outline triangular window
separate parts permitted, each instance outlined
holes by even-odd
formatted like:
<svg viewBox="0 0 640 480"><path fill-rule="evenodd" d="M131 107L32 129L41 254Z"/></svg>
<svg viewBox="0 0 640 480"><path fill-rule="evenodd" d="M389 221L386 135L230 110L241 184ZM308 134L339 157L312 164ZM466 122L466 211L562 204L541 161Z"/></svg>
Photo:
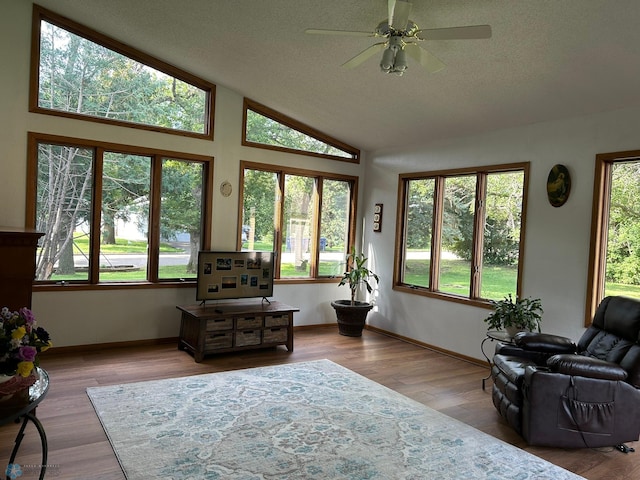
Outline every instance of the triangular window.
<svg viewBox="0 0 640 480"><path fill-rule="evenodd" d="M244 118L243 145L298 153L358 163L360 154L359 150L264 106L245 98Z"/></svg>

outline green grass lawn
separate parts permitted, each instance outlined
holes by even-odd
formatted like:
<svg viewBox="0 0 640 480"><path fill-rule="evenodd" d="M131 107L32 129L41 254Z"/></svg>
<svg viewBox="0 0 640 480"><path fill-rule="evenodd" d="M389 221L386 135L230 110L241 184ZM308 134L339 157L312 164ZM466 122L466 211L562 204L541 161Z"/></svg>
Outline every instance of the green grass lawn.
<svg viewBox="0 0 640 480"><path fill-rule="evenodd" d="M146 281L146 271L144 269L136 270L110 272L100 271L100 282L127 282ZM161 266L159 270L160 279L196 279L196 273L188 273L185 265L173 265L169 266ZM53 275L51 281L81 281L89 279L87 271L79 271L72 275Z"/></svg>
<svg viewBox="0 0 640 480"><path fill-rule="evenodd" d="M146 254L148 245L146 241L132 241L116 238L116 245L106 245L102 244L100 247L102 253L121 254ZM89 241L88 237L84 235L74 237L74 253L83 253L88 256L89 248ZM179 248L174 247L167 243L160 243L160 253L184 252L184 250Z"/></svg>
<svg viewBox="0 0 640 480"><path fill-rule="evenodd" d="M515 294L517 282L517 267L488 265L483 268L482 275L482 297L488 299L499 300L510 293ZM444 260L441 265L440 291L465 296L469 296L470 268L469 262L462 260ZM408 260L404 282L411 285L428 287L429 260ZM630 285L615 283L606 283L605 290L605 295L622 295L636 298L640 298L640 285Z"/></svg>
<svg viewBox="0 0 640 480"><path fill-rule="evenodd" d="M482 298L500 300L510 293L515 294L517 281L517 267L488 265L483 268L482 277ZM469 296L470 272L470 263L463 260L443 260L441 264L440 291L463 296ZM428 280L430 261L425 259L407 261L404 283L428 288ZM116 239L116 245L101 245L101 252L115 254L146 254L148 243ZM100 272L100 280L106 282L130 282L147 280L145 269L135 271L117 272ZM622 295L640 299L640 285L631 285L607 282L605 288L605 295ZM196 278L196 273L187 273L185 265L160 267L159 278ZM319 276L342 276L341 264L336 266L336 262L321 262L319 266ZM281 264L281 278L307 277L310 270L297 270L293 264ZM74 275L52 276L53 281L87 280L87 272L79 272ZM88 237L81 235L74 239L76 254L78 248L85 253L89 251ZM183 250L162 242L160 249L161 253L183 252ZM270 251L272 244L267 242L256 242L253 247L259 251ZM243 248L248 248L248 243L244 242Z"/></svg>
<svg viewBox="0 0 640 480"><path fill-rule="evenodd" d="M132 254L147 254L147 242L143 241L132 241L116 238L116 245L100 245L101 253L108 254L117 254L121 255ZM139 270L104 272L100 272L100 280L106 282L125 282L146 281L146 272L144 268ZM187 273L185 264L181 266L167 266L161 267L159 272L160 278L196 278L196 273ZM74 253L77 254L81 253L87 255L89 251L89 238L83 234L75 235L74 242ZM89 279L87 271L79 271L72 275L58 275L54 274L51 279L53 281L81 281ZM160 248L160 253L178 253L185 251L179 248L174 247L167 243L161 243Z"/></svg>
<svg viewBox="0 0 640 480"><path fill-rule="evenodd" d="M497 300L502 298L510 292L514 293L516 289L517 267L493 266L484 266L482 274L482 297ZM470 288L470 262L463 260L443 260L441 264L440 281L439 291L468 297ZM407 261L404 282L411 285L427 287L429 274L430 261L426 259Z"/></svg>
<svg viewBox="0 0 640 480"><path fill-rule="evenodd" d="M607 282L605 285L605 296L613 296L618 295L630 297L635 298L640 298L640 286L636 285L631 285L616 283L611 283Z"/></svg>

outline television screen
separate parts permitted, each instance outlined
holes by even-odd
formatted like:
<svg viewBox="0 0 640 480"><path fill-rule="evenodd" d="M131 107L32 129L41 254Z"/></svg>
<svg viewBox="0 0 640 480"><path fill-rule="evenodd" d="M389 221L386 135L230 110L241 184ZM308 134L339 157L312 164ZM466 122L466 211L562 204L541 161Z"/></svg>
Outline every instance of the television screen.
<svg viewBox="0 0 640 480"><path fill-rule="evenodd" d="M240 252L200 251L198 257L197 291L196 300L214 300L236 298L261 297L269 297L273 295L274 252L267 252L245 251Z"/></svg>

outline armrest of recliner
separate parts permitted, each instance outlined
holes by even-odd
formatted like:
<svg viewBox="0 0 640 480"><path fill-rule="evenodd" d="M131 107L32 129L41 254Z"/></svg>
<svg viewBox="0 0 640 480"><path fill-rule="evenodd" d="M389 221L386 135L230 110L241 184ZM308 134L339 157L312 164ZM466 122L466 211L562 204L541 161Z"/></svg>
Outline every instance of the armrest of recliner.
<svg viewBox="0 0 640 480"><path fill-rule="evenodd" d="M626 380L627 376L627 372L617 364L595 358L574 354L559 354L551 357L547 360L547 366L551 372L559 373L572 376L577 376L607 380L620 381Z"/></svg>
<svg viewBox="0 0 640 480"><path fill-rule="evenodd" d="M516 345L524 350L544 353L552 355L559 354L571 354L577 351L575 343L566 337L551 334L532 332L521 332L515 335L514 340L515 345Z"/></svg>
<svg viewBox="0 0 640 480"><path fill-rule="evenodd" d="M512 344L500 342L496 344L495 353L497 355L502 355L523 358L534 362L540 366L546 366L546 361L551 354L548 353L526 350L516 345Z"/></svg>

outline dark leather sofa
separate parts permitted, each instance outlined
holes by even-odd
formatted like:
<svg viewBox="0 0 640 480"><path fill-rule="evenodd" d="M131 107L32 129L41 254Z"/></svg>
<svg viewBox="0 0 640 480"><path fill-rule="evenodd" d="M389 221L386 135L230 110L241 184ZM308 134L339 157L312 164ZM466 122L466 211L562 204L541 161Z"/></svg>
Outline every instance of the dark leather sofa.
<svg viewBox="0 0 640 480"><path fill-rule="evenodd" d="M531 445L566 447L570 448L616 446L639 439L640 427L640 301L624 297L606 297L598 307L592 323L576 345L570 339L549 334L524 332L516 335L513 345L502 343L497 344L492 369L494 384L492 388L493 403L504 419Z"/></svg>

